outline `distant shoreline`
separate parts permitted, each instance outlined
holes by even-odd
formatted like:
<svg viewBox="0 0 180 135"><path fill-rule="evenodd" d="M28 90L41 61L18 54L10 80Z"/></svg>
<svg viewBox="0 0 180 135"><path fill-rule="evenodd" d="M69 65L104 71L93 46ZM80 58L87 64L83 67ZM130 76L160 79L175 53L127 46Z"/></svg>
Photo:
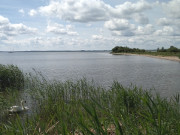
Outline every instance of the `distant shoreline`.
<svg viewBox="0 0 180 135"><path fill-rule="evenodd" d="M43 50L45 51L37 50L34 50L30 51L0 51L1 52L13 53L20 52L109 52L112 50Z"/></svg>
<svg viewBox="0 0 180 135"><path fill-rule="evenodd" d="M143 56L155 58L168 60L175 61L176 61L180 62L180 61L179 57L175 56L163 56L157 55L157 56L145 54L139 54L125 53L112 53L110 54L117 55L134 55Z"/></svg>

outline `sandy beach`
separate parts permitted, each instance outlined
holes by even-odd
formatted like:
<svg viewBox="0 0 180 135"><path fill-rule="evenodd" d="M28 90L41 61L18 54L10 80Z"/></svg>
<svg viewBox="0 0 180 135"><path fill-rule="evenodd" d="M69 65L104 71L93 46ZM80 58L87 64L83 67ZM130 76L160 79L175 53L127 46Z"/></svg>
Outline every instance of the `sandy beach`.
<svg viewBox="0 0 180 135"><path fill-rule="evenodd" d="M114 55L136 55L149 57L162 59L174 61L176 61L180 62L180 58L176 56L158 56L143 54L138 54L124 53L111 53Z"/></svg>

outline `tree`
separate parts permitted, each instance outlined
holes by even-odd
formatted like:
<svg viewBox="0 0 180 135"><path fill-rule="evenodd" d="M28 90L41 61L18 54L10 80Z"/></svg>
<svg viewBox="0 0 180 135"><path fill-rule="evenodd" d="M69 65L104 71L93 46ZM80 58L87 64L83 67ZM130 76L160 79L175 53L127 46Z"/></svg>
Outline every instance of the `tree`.
<svg viewBox="0 0 180 135"><path fill-rule="evenodd" d="M157 52L160 52L160 50L161 49L157 48Z"/></svg>
<svg viewBox="0 0 180 135"><path fill-rule="evenodd" d="M119 48L118 46L117 46L113 48L112 51L112 52L117 53Z"/></svg>
<svg viewBox="0 0 180 135"><path fill-rule="evenodd" d="M179 49L173 46L170 46L170 48L166 50L169 52L179 52Z"/></svg>

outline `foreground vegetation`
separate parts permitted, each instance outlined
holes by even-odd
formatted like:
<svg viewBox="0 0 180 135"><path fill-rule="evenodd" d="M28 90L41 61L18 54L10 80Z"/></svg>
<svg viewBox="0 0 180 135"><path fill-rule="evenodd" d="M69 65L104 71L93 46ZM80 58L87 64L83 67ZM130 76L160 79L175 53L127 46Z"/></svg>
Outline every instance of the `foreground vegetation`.
<svg viewBox="0 0 180 135"><path fill-rule="evenodd" d="M24 84L24 77L23 73L17 66L11 65L1 65L0 63L0 91L4 91L9 88L14 89L19 89L23 88Z"/></svg>
<svg viewBox="0 0 180 135"><path fill-rule="evenodd" d="M160 50L158 47L156 51L149 51L142 49L134 48L132 49L127 47L117 46L112 49L112 53L125 53L140 54L152 55L157 56L176 56L180 58L180 49L177 48L173 46L171 46L167 49L163 49L165 48L163 46Z"/></svg>
<svg viewBox="0 0 180 135"><path fill-rule="evenodd" d="M109 89L105 89L101 87L96 87L85 79L79 80L74 82L72 81L61 82L55 81L47 81L42 75L38 74L34 76L30 74L25 76L24 92L30 96L29 102L33 102L29 111L33 111L31 115L27 116L27 113L21 114L16 114L9 116L8 112L1 117L0 128L0 134L66 134L88 134L93 135L95 134L100 135L115 134L126 135L133 134L166 135L176 135L180 134L180 95L178 94L170 99L163 98L158 95L159 94L153 95L149 91L145 91L136 87L126 88L115 81ZM5 93L8 98L4 97L4 94L0 93L0 108L3 102L7 102L6 106L7 108L14 103L10 103L10 102L14 92L9 89ZM1 113L7 111L2 109ZM21 100L21 98L17 98L16 100Z"/></svg>

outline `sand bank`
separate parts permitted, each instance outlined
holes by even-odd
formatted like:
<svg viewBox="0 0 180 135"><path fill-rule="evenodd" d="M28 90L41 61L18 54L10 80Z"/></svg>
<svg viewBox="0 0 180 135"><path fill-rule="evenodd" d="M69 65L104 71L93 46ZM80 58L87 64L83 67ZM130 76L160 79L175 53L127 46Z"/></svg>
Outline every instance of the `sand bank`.
<svg viewBox="0 0 180 135"><path fill-rule="evenodd" d="M176 61L180 62L180 58L176 56L158 56L160 55L157 56L145 54L138 54L124 53L111 53L114 55L136 55L149 57L162 59L174 61Z"/></svg>

